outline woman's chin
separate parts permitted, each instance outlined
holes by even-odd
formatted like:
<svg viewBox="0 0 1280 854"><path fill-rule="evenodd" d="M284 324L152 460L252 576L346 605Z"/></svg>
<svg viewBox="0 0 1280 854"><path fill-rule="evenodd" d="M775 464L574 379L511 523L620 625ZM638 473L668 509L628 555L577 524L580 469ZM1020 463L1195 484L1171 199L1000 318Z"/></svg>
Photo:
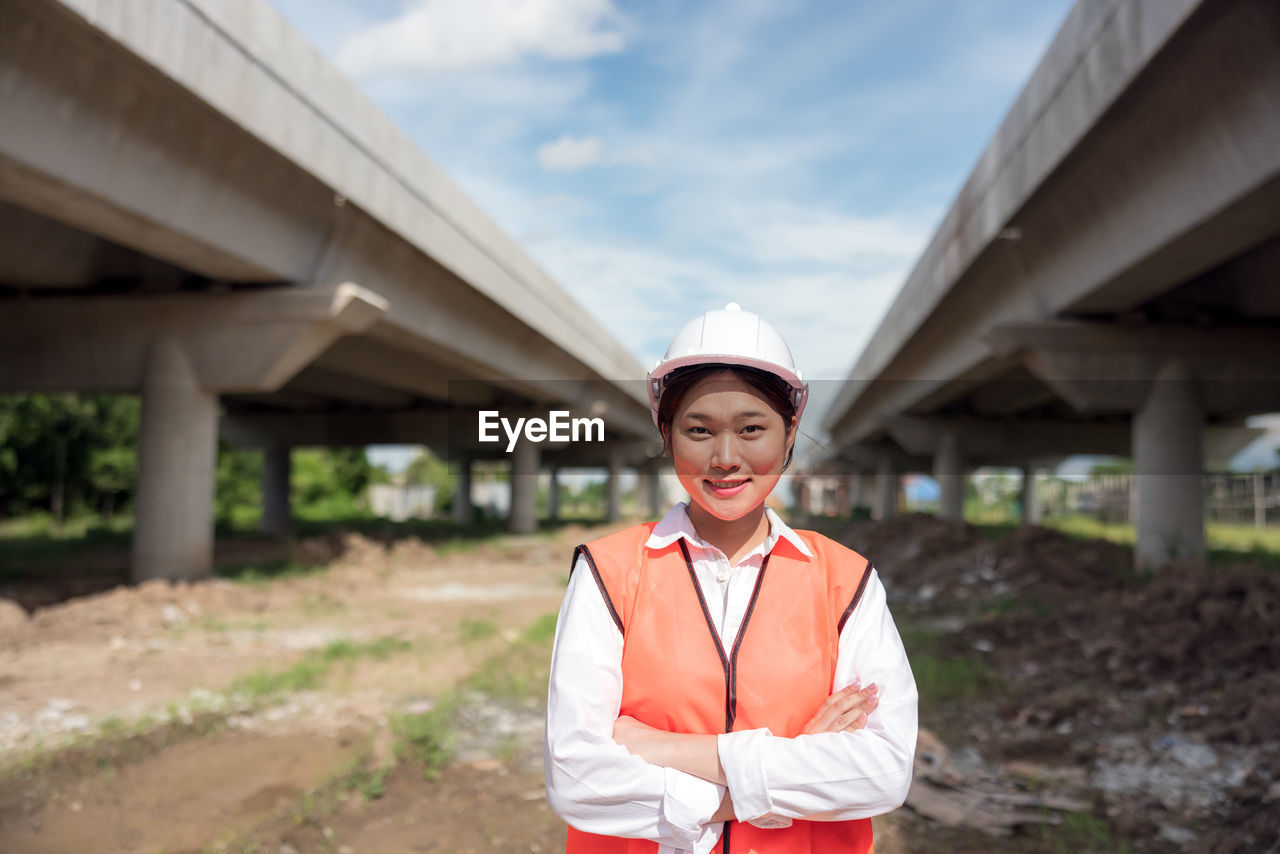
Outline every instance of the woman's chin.
<svg viewBox="0 0 1280 854"><path fill-rule="evenodd" d="M727 522L735 521L751 513L764 504L762 499L754 502L748 497L741 500L726 501L704 500L695 502L704 512L719 520Z"/></svg>

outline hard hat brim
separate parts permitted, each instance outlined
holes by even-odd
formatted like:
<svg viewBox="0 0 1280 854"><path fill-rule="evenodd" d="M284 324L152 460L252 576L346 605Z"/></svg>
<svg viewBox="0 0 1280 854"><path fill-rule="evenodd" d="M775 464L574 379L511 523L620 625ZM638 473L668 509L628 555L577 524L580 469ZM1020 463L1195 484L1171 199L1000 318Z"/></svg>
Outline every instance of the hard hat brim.
<svg viewBox="0 0 1280 854"><path fill-rule="evenodd" d="M697 365L723 365L751 367L778 376L794 389L797 424L807 402L809 388L797 373L773 362L761 359L728 354L692 354L663 361L647 374L646 383L653 421L660 428L658 417L663 381L671 373L680 368Z"/></svg>

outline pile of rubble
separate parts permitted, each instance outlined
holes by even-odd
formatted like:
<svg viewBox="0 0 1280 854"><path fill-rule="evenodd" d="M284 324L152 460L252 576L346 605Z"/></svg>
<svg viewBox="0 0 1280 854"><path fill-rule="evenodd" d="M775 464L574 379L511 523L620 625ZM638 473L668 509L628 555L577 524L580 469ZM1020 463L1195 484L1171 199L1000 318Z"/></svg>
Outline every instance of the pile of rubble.
<svg viewBox="0 0 1280 854"><path fill-rule="evenodd" d="M991 538L972 526L914 514L881 524L854 525L838 538L872 559L885 581L898 620L947 630L941 643L948 654L980 657L1002 680L999 694L962 713L969 750L980 750L983 762L1051 777L1060 804L1086 803L1108 817L1117 832L1154 850L1175 850L1193 842L1213 850L1269 850L1280 838L1280 654L1280 573L1242 561L1229 565L1190 562L1169 566L1146 578L1133 573L1131 551L1103 541L1078 541L1044 528L1024 526L1001 538ZM988 770L949 778L945 784L925 768L923 784L946 788L946 798L916 798L924 814L941 821L966 823L998 833L1033 814L1051 821L1052 805L1000 790L996 777L1007 783L1018 776Z"/></svg>

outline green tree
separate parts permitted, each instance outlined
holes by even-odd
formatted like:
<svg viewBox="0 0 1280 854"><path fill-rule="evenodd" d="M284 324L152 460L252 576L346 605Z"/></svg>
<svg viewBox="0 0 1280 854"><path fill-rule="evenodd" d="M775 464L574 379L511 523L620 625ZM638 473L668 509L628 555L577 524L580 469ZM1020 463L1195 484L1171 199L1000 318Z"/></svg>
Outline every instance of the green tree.
<svg viewBox="0 0 1280 854"><path fill-rule="evenodd" d="M1134 462L1130 459L1118 459L1092 465L1089 470L1090 475L1131 475L1135 473Z"/></svg>
<svg viewBox="0 0 1280 854"><path fill-rule="evenodd" d="M298 449L293 452L293 495L298 513L313 518L339 518L360 514L364 509L364 491L370 481L373 469L362 447L331 449Z"/></svg>
<svg viewBox="0 0 1280 854"><path fill-rule="evenodd" d="M98 509L105 504L114 509L131 496L136 480L136 457L132 467L127 457L118 453L103 458L102 453L136 446L139 418L139 401L135 396L62 393L0 396L0 514L13 515L43 510L52 514L56 522L83 508Z"/></svg>
<svg viewBox="0 0 1280 854"><path fill-rule="evenodd" d="M261 515L261 488L263 455L260 450L234 447L220 438L215 479L214 514L218 524L232 527L249 525Z"/></svg>
<svg viewBox="0 0 1280 854"><path fill-rule="evenodd" d="M443 498L450 496L454 487L455 477L450 471L447 463L441 460L429 449L424 448L409 464L404 473L404 482L409 485L434 486L436 496Z"/></svg>

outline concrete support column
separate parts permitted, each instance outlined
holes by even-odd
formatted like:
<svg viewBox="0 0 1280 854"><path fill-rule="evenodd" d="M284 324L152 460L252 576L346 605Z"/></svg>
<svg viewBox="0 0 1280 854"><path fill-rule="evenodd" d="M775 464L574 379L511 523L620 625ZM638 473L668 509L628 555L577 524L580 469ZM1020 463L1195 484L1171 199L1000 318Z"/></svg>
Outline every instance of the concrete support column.
<svg viewBox="0 0 1280 854"><path fill-rule="evenodd" d="M291 511L291 447L277 445L266 448L263 453L262 486L262 499L263 505L261 527L263 532L274 537L287 537L291 531L292 516Z"/></svg>
<svg viewBox="0 0 1280 854"><path fill-rule="evenodd" d="M880 457L877 462L876 493L874 511L874 519L882 521L896 517L899 486L899 477L891 460L887 457Z"/></svg>
<svg viewBox="0 0 1280 854"><path fill-rule="evenodd" d="M468 457L461 457L459 460L452 505L452 520L456 523L462 525L470 525L474 520L474 506L472 500L472 460Z"/></svg>
<svg viewBox="0 0 1280 854"><path fill-rule="evenodd" d="M155 578L192 579L208 577L212 570L213 542L213 505L217 449L218 395L202 388L189 358L175 339L166 335L153 341L148 352L143 374L136 517L133 545L133 578L138 581Z"/></svg>
<svg viewBox="0 0 1280 854"><path fill-rule="evenodd" d="M795 479L794 493L797 509L799 513L807 516L812 514L812 509L810 505L811 483L808 476L800 475Z"/></svg>
<svg viewBox="0 0 1280 854"><path fill-rule="evenodd" d="M660 464L656 461L651 461L644 464L639 471L640 482L648 515L655 517L661 516L663 512L662 501L661 474Z"/></svg>
<svg viewBox="0 0 1280 854"><path fill-rule="evenodd" d="M844 517L850 514L852 509L851 480L848 476L837 477L835 489L836 515L840 517Z"/></svg>
<svg viewBox="0 0 1280 854"><path fill-rule="evenodd" d="M549 471L548 502L548 518L553 521L558 520L559 516L559 482L558 480L559 466L552 466Z"/></svg>
<svg viewBox="0 0 1280 854"><path fill-rule="evenodd" d="M1020 500L1021 504L1021 523L1026 524L1039 524L1041 520L1041 510L1035 483L1036 471L1034 464L1028 463L1021 467L1022 479Z"/></svg>
<svg viewBox="0 0 1280 854"><path fill-rule="evenodd" d="M510 508L507 528L510 533L523 534L535 532L537 525L536 502L537 477L539 468L540 454L538 447L535 443L522 439L516 445L511 455L510 492Z"/></svg>
<svg viewBox="0 0 1280 854"><path fill-rule="evenodd" d="M1201 557L1205 554L1203 485L1202 477L1204 414L1191 373L1180 361L1170 361L1161 368L1147 398L1133 418L1133 454L1138 488L1135 561L1140 568L1154 568L1175 559Z"/></svg>
<svg viewBox="0 0 1280 854"><path fill-rule="evenodd" d="M941 434L934 457L934 478L938 483L940 491L938 517L950 520L963 520L963 510L965 475L959 444L955 431L946 428Z"/></svg>
<svg viewBox="0 0 1280 854"><path fill-rule="evenodd" d="M615 522L619 520L621 515L621 476L622 462L621 455L616 452L610 452L608 464L608 478L606 486L606 521Z"/></svg>

